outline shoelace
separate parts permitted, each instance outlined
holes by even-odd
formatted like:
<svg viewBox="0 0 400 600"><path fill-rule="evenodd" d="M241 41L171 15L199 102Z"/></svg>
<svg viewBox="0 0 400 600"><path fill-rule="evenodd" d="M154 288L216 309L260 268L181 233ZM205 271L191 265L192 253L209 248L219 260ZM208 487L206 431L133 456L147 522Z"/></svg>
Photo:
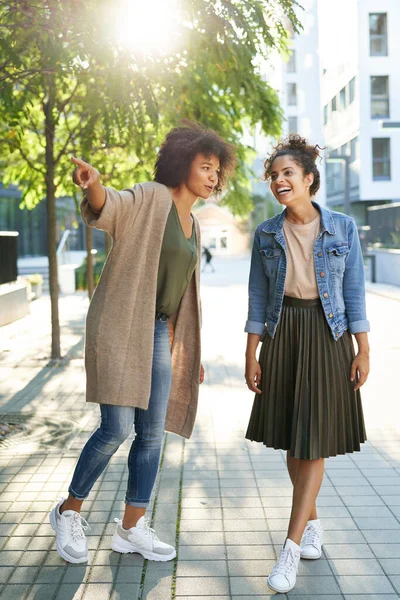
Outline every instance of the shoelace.
<svg viewBox="0 0 400 600"><path fill-rule="evenodd" d="M150 527L150 520L146 516L143 520L143 525L144 525L142 529L145 533L147 535L156 541L160 541L156 534L155 530ZM114 518L114 521L117 523L122 527L122 523L123 523L122 519Z"/></svg>
<svg viewBox="0 0 400 600"><path fill-rule="evenodd" d="M286 576L292 569L295 564L295 559L293 551L290 549L282 549L277 563L274 569L275 573L282 574Z"/></svg>
<svg viewBox="0 0 400 600"><path fill-rule="evenodd" d="M315 545L320 543L320 531L311 525L310 525L305 530L302 542L303 542L303 545Z"/></svg>
<svg viewBox="0 0 400 600"><path fill-rule="evenodd" d="M89 531L90 527L86 520L78 513L74 513L70 518L70 532L72 540L77 542L85 538L84 531Z"/></svg>
<svg viewBox="0 0 400 600"><path fill-rule="evenodd" d="M153 540L158 541L159 541L159 538L158 538L154 529L150 527L150 519L149 519L145 517L144 520L144 529L148 536L149 535Z"/></svg>

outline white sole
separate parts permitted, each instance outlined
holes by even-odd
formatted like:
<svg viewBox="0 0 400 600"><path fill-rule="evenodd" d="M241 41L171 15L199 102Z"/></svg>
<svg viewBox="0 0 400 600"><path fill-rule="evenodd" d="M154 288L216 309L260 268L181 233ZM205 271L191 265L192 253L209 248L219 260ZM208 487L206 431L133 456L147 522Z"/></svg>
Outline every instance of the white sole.
<svg viewBox="0 0 400 600"><path fill-rule="evenodd" d="M290 587L290 586L284 589L280 589L271 585L269 582L269 576L267 579L267 584L270 589L275 592L280 593L286 593L292 590L295 586L295 583L294 585Z"/></svg>
<svg viewBox="0 0 400 600"><path fill-rule="evenodd" d="M88 562L88 557L83 557L79 559L74 558L69 556L59 544L59 541L56 536L56 547L57 551L61 558L70 563L75 564L79 564ZM49 518L52 529L57 533L57 529L55 517L54 512L54 508L50 513Z"/></svg>
<svg viewBox="0 0 400 600"><path fill-rule="evenodd" d="M148 552L137 547L130 543L125 541L118 537L118 539L112 539L111 550L124 554L131 553L138 553L144 557L145 559L160 562L166 562L171 560L176 557L176 550L174 549L172 553L168 555L162 555L152 552Z"/></svg>
<svg viewBox="0 0 400 600"><path fill-rule="evenodd" d="M317 560L322 557L322 552L317 556L306 556L300 555L300 558L304 560Z"/></svg>

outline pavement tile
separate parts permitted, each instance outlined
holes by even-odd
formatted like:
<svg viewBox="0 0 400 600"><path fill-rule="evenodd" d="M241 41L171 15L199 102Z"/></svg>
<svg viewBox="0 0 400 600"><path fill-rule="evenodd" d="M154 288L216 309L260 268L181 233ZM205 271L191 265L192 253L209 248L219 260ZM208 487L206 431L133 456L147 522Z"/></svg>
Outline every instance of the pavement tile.
<svg viewBox="0 0 400 600"><path fill-rule="evenodd" d="M28 594L25 600L53 600L57 597L58 585L56 584L47 584L42 583L33 585Z"/></svg>
<svg viewBox="0 0 400 600"><path fill-rule="evenodd" d="M325 556L329 559L363 559L374 558L374 554L368 544L364 543L365 544L353 544L349 545L343 544L324 544L323 549Z"/></svg>
<svg viewBox="0 0 400 600"><path fill-rule="evenodd" d="M9 578L14 570L14 566L3 566L1 567L0 568L0 583L6 583Z"/></svg>
<svg viewBox="0 0 400 600"><path fill-rule="evenodd" d="M390 542L385 544L377 543L370 543L370 547L372 551L377 558L400 558L400 543L396 544Z"/></svg>
<svg viewBox="0 0 400 600"><path fill-rule="evenodd" d="M129 583L130 584L122 583L117 581L113 590L110 600L136 600L139 594L140 588L139 584L135 584ZM170 600L167 597L166 600Z"/></svg>
<svg viewBox="0 0 400 600"><path fill-rule="evenodd" d="M257 532L226 532L225 535L226 545L258 545L263 544L267 545L271 544L271 536L269 532L265 531Z"/></svg>
<svg viewBox="0 0 400 600"><path fill-rule="evenodd" d="M180 532L193 531L203 531L207 530L210 532L223 532L223 520L180 520Z"/></svg>
<svg viewBox="0 0 400 600"><path fill-rule="evenodd" d="M222 532L213 532L209 533L205 532L181 532L179 538L179 545L208 545L224 545L224 537Z"/></svg>
<svg viewBox="0 0 400 600"><path fill-rule="evenodd" d="M381 594L377 593L379 594L345 594L344 597L345 600L398 600L399 596L396 594ZM325 598L324 596L324 600L326 600Z"/></svg>
<svg viewBox="0 0 400 600"><path fill-rule="evenodd" d="M65 568L62 584L68 584L83 583L87 581L90 571L90 566L78 564L74 565L70 564Z"/></svg>
<svg viewBox="0 0 400 600"><path fill-rule="evenodd" d="M267 531L267 520L264 518L260 519L253 519L241 520L225 519L223 520L225 532L239 531L243 532L260 531Z"/></svg>
<svg viewBox="0 0 400 600"><path fill-rule="evenodd" d="M64 566L43 566L40 570L37 577L35 583L46 584L53 584L51 583L57 584L61 579L64 576L65 568Z"/></svg>
<svg viewBox="0 0 400 600"><path fill-rule="evenodd" d="M400 575L400 558L388 558L386 559L379 559L379 562L382 568L386 575Z"/></svg>
<svg viewBox="0 0 400 600"><path fill-rule="evenodd" d="M228 574L227 564L226 560L208 560L186 561L180 559L177 568L177 577L226 577Z"/></svg>
<svg viewBox="0 0 400 600"><path fill-rule="evenodd" d="M120 583L135 583L139 584L141 580L142 574L142 566L120 566L117 572L115 580ZM146 573L146 581L147 579L147 571Z"/></svg>
<svg viewBox="0 0 400 600"><path fill-rule="evenodd" d="M226 549L224 545L206 546L195 546L183 545L179 547L179 561L189 561L216 560L226 560Z"/></svg>
<svg viewBox="0 0 400 600"><path fill-rule="evenodd" d="M359 559L351 559L348 558L344 559L332 559L328 561L334 575L382 575L384 574L379 563L375 558Z"/></svg>
<svg viewBox="0 0 400 600"><path fill-rule="evenodd" d="M375 575L343 576L337 576L337 581L343 594L393 594L394 590L389 580L386 576Z"/></svg>
<svg viewBox="0 0 400 600"><path fill-rule="evenodd" d="M195 595L193 594L204 596L211 595L215 597L223 595L229 595L229 586L227 577L177 577L176 582L176 594L178 595Z"/></svg>
<svg viewBox="0 0 400 600"><path fill-rule="evenodd" d="M90 583L85 589L83 596L83 600L109 600L111 595L112 583Z"/></svg>
<svg viewBox="0 0 400 600"><path fill-rule="evenodd" d="M25 584L9 584L1 590L1 600L25 600L28 591L30 586Z"/></svg>
<svg viewBox="0 0 400 600"><path fill-rule="evenodd" d="M23 555L23 551L2 551L0 554L0 566L16 566L20 560Z"/></svg>
<svg viewBox="0 0 400 600"><path fill-rule="evenodd" d="M385 544L389 542L392 543L400 543L400 530L396 529L397 530L364 530L363 534L367 542L372 544L375 543L381 543Z"/></svg>
<svg viewBox="0 0 400 600"><path fill-rule="evenodd" d="M37 576L39 569L38 567L27 567L19 567L15 570L10 579L8 583L33 583Z"/></svg>

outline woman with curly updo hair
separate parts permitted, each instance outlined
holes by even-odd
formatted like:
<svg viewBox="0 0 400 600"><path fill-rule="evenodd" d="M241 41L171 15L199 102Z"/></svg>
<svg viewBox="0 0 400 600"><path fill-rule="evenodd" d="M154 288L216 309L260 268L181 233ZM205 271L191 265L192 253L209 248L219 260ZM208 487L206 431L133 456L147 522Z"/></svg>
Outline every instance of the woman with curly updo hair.
<svg viewBox="0 0 400 600"><path fill-rule="evenodd" d="M321 148L310 144L298 135L292 135L278 144L265 163L265 176L275 197L284 208L280 214L260 224L255 231L249 283L249 311L245 330L248 334L246 357L246 383L255 396L246 438L287 452L287 467L293 486L293 497L288 533L277 563L268 578L268 587L277 592L286 593L294 587L300 558L317 559L322 555L323 530L317 515L316 502L324 474L324 458L357 451L366 438L360 392L369 372L368 322L366 315L363 259L355 222L349 216L324 208L311 199L320 188L320 175L316 164ZM262 345L258 361L255 353L261 339ZM352 333L356 339L358 351L354 353Z"/></svg>
<svg viewBox="0 0 400 600"><path fill-rule="evenodd" d="M134 425L135 437L128 456L128 477L123 520L118 520L111 545L112 549L121 553L135 552L150 560L169 561L176 556L175 548L159 540L145 516L157 473L164 430L190 438L196 415L199 383L205 378L200 359L200 307L199 284L201 245L199 223L191 209L197 198L207 199L214 193L220 192L235 163L233 148L212 131L190 123L169 132L158 153L154 181L139 184L119 192L101 185L99 172L91 165L79 159L72 159L76 166L72 180L87 192L80 207L85 224L110 233L113 243L88 311L85 341L86 401L100 404L100 424L83 449L74 472L67 499L62 498L50 514L50 522L56 533L56 547L60 556L70 563L82 563L88 561L88 546L84 531L88 526L80 515L82 504L114 454L129 435Z"/></svg>

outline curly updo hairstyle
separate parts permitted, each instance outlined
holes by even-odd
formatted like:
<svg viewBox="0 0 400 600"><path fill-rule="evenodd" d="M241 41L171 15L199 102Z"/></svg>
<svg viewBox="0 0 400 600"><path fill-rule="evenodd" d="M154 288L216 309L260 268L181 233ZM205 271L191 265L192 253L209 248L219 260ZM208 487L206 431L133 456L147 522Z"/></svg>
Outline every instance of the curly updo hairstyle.
<svg viewBox="0 0 400 600"><path fill-rule="evenodd" d="M184 121L184 126L172 129L167 135L158 153L155 166L154 177L155 181L174 188L187 181L191 165L196 155L203 154L207 157L216 156L220 162L218 182L215 188L215 193L220 193L226 182L228 175L234 170L236 163L234 146L226 142L213 131L190 121Z"/></svg>
<svg viewBox="0 0 400 600"><path fill-rule="evenodd" d="M288 137L280 141L274 148L272 154L264 161L265 177L266 181L271 178L272 165L276 158L287 155L299 166L303 169L304 175L313 174L315 179L310 187L310 195L315 195L320 187L320 174L316 164L317 157L322 160L320 151L324 149L317 145L309 145L306 139L297 134L290 134Z"/></svg>

